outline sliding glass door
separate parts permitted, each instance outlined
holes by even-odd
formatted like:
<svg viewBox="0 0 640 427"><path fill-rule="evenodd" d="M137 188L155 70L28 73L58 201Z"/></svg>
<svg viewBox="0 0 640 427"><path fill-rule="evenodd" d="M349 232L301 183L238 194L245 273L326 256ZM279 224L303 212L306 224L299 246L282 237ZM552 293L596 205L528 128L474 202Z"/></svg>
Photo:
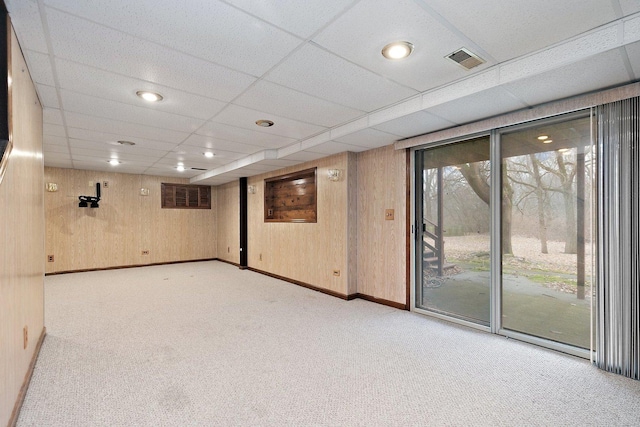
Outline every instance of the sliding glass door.
<svg viewBox="0 0 640 427"><path fill-rule="evenodd" d="M528 125L496 130L489 135L458 141L416 151L415 163L416 201L416 255L415 308L440 317L445 316L495 332L532 341L581 349L590 348L590 323L592 271L591 207L595 153L591 137L591 120L587 113L551 119Z"/></svg>
<svg viewBox="0 0 640 427"><path fill-rule="evenodd" d="M502 226L501 251L502 261L502 328L582 348L590 348L591 272L591 195L593 191L592 173L595 157L591 142L591 121L588 117L540 125L500 134L502 180L501 190L502 206L501 218Z"/></svg>
<svg viewBox="0 0 640 427"><path fill-rule="evenodd" d="M490 141L489 136L483 137L422 151L418 155L418 160L421 188L419 195L421 209L419 225L418 256L421 282L416 291L416 307L488 326L490 321L490 282L489 278L490 244L489 228L490 220L490 170L489 157Z"/></svg>

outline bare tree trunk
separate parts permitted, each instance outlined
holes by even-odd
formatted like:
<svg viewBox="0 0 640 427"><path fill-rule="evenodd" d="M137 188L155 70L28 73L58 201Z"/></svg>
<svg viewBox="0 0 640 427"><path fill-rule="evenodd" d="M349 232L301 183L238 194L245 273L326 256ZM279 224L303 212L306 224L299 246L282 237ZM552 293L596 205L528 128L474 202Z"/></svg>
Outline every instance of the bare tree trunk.
<svg viewBox="0 0 640 427"><path fill-rule="evenodd" d="M513 190L508 178L507 174L506 161L505 163L502 181L502 209L501 213L502 233L501 240L502 254L513 254L512 241L512 231Z"/></svg>
<svg viewBox="0 0 640 427"><path fill-rule="evenodd" d="M575 195L573 189L573 182L574 174L570 175L567 171L562 152L556 152L556 158L558 166L558 170L562 177L562 185L561 183L562 192L565 208L565 248L564 253L569 254L577 254L577 235L576 216Z"/></svg>
<svg viewBox="0 0 640 427"><path fill-rule="evenodd" d="M513 192L507 176L505 167L503 178L502 205L502 234L501 238L502 246L502 252L505 254L513 254L511 238L512 228L512 204ZM487 177L483 176L480 169L480 163L477 162L468 164L462 165L460 171L478 197L488 205L490 204L490 188Z"/></svg>
<svg viewBox="0 0 640 427"><path fill-rule="evenodd" d="M541 247L541 253L548 254L547 239L547 233L544 208L544 193L537 158L533 153L529 155L532 166L533 173L536 184L535 195L536 193L539 228L539 236Z"/></svg>

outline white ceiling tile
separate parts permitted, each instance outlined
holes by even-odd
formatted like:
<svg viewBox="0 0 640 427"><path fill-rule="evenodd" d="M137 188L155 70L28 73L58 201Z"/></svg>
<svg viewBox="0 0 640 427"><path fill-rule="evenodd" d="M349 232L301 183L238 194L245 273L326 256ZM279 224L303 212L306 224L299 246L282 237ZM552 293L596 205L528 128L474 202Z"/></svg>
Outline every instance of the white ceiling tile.
<svg viewBox="0 0 640 427"><path fill-rule="evenodd" d="M325 132L304 140L300 142L300 149L304 150L328 141L331 140L331 131L325 131Z"/></svg>
<svg viewBox="0 0 640 427"><path fill-rule="evenodd" d="M203 172L202 171L186 170L182 172L178 171L174 168L168 166L164 167L160 166L158 167L152 167L145 170L142 174L146 175L150 175L163 177L176 178L191 178Z"/></svg>
<svg viewBox="0 0 640 427"><path fill-rule="evenodd" d="M173 143L175 146L188 137L188 133L174 131L114 120L91 116L85 114L66 112L65 116L68 127L107 133L115 135L121 135L114 140L129 140L133 138L142 138L146 139Z"/></svg>
<svg viewBox="0 0 640 427"><path fill-rule="evenodd" d="M59 145L67 147L68 146L68 142L67 138L63 136L43 135L43 143L44 147L46 147L50 145Z"/></svg>
<svg viewBox="0 0 640 427"><path fill-rule="evenodd" d="M341 137L358 131L369 127L369 120L370 116L365 116L361 118L350 122L349 122L337 127L331 128L330 135L332 139L336 139Z"/></svg>
<svg viewBox="0 0 640 427"><path fill-rule="evenodd" d="M219 165L223 161L237 160L238 159L247 156L243 153L221 150L215 150L215 156L212 158L208 158L204 156L202 148L188 145L181 145L171 152L167 153L167 157L171 157L178 158L190 161L195 161L200 164L213 165Z"/></svg>
<svg viewBox="0 0 640 427"><path fill-rule="evenodd" d="M347 144L368 148L381 147L379 146L390 145L400 138L396 135L384 132L374 129L366 129L338 138L336 141Z"/></svg>
<svg viewBox="0 0 640 427"><path fill-rule="evenodd" d="M280 167L275 166L262 164L258 163L254 163L249 166L242 167L237 171L244 172L248 175L246 176L251 176L276 170Z"/></svg>
<svg viewBox="0 0 640 427"><path fill-rule="evenodd" d="M400 117L422 110L423 96L419 95L389 107L387 107L378 111L371 113L368 118L368 125L373 126Z"/></svg>
<svg viewBox="0 0 640 427"><path fill-rule="evenodd" d="M302 2L298 0L228 0L228 2L236 6L277 26L295 34L303 38L307 38L328 23L337 15L347 8L354 0L338 0L306 1Z"/></svg>
<svg viewBox="0 0 640 427"><path fill-rule="evenodd" d="M305 138L324 130L327 128L283 117L267 112L255 110L235 105L231 105L213 119L215 122L222 123L264 133L271 135L277 135L289 138L300 139ZM272 127L264 128L256 125L255 121L265 119L273 121L275 123Z"/></svg>
<svg viewBox="0 0 640 427"><path fill-rule="evenodd" d="M322 126L331 127L356 118L363 115L364 111L358 110L343 106L312 96L308 95L286 87L262 80L256 84L235 100L233 104L264 111L269 111L281 116Z"/></svg>
<svg viewBox="0 0 640 427"><path fill-rule="evenodd" d="M279 135L266 133L220 123L213 122L209 121L198 130L196 134L212 137L216 139L232 141L251 145L255 145L267 148L278 148L282 146L287 145L295 141L295 139L283 137Z"/></svg>
<svg viewBox="0 0 640 427"><path fill-rule="evenodd" d="M192 94L138 79L131 78L118 74L63 60L57 59L56 64L59 84L61 88L91 96L143 107L148 107L165 112L202 119L209 119L223 108L225 103L221 101ZM139 90L145 90L159 93L165 98L160 102L153 104L147 104L135 94Z"/></svg>
<svg viewBox="0 0 640 427"><path fill-rule="evenodd" d="M208 169L216 167L224 164L220 157L211 159L207 159L203 156L190 153L180 152L169 152L163 157L157 160L157 164L172 165L176 165L179 163L183 163L187 167L196 167ZM232 161L242 156L243 155L236 153L231 153L235 155L230 159L228 158L224 160Z"/></svg>
<svg viewBox="0 0 640 427"><path fill-rule="evenodd" d="M256 152L261 151L264 147L253 145L218 139L212 137L194 134L189 137L180 147L185 145L197 147L200 152L209 151L215 152L217 150L222 150L247 154L252 154Z"/></svg>
<svg viewBox="0 0 640 427"><path fill-rule="evenodd" d="M56 160L48 159L46 155L44 157L44 166L46 167L65 168L69 169L73 168L73 164L71 160L70 159L66 160Z"/></svg>
<svg viewBox="0 0 640 427"><path fill-rule="evenodd" d="M287 159L269 159L267 160L263 160L257 163L270 166L274 166L276 168L285 168L291 166L293 166L300 163L300 161Z"/></svg>
<svg viewBox="0 0 640 427"><path fill-rule="evenodd" d="M158 84L220 100L231 100L239 94L255 81L255 77L250 76L156 44L56 11L49 9L48 16L53 48L57 58L62 58ZM83 33L82 39L76 36Z"/></svg>
<svg viewBox="0 0 640 427"><path fill-rule="evenodd" d="M217 175L210 178L216 184L346 150L359 151L392 143L397 140L576 94L635 81L640 77L640 0L517 0L471 5L460 0L333 0L300 2L296 0L142 0L131 2L100 0L6 0L42 104L45 165L114 171L105 160L114 154L124 161L116 171L142 174L153 167L173 176ZM442 57L462 45L476 50L490 62L468 73ZM417 50L405 61L385 61L379 53L384 44L397 39L413 41ZM166 97L160 104L145 104L133 94L142 88L159 92ZM178 159L209 172L175 170ZM277 122L273 128L260 128L253 123L260 118ZM527 55L492 67L492 61L504 61L522 53ZM207 148L217 152L212 160L201 156ZM132 148L115 143L125 139L137 143ZM260 160L278 154L288 158ZM633 18L622 21L621 16L631 14ZM617 25L604 25L618 19Z"/></svg>
<svg viewBox="0 0 640 427"><path fill-rule="evenodd" d="M637 42L626 46L627 55L630 61L634 74L635 79L640 79L640 42Z"/></svg>
<svg viewBox="0 0 640 427"><path fill-rule="evenodd" d="M297 142L285 147L281 147L281 148L277 150L277 157L280 158L285 158L287 155L296 153L301 151L301 142Z"/></svg>
<svg viewBox="0 0 640 427"><path fill-rule="evenodd" d="M595 0L533 0L490 1L483 2L481 7L475 6L461 0L429 0L428 4L451 24L490 54L499 62L505 61L546 47L612 21L617 17L611 1Z"/></svg>
<svg viewBox="0 0 640 427"><path fill-rule="evenodd" d="M144 165L136 164L125 164L125 163L115 166L113 166L106 162L96 162L89 160L73 160L74 169L99 171L106 172L117 173L140 174L144 172L148 167ZM102 208L108 203L108 197L105 193L102 198L100 204ZM91 189L86 192L93 194Z"/></svg>
<svg viewBox="0 0 640 427"><path fill-rule="evenodd" d="M47 4L74 14L147 40L238 70L254 75L259 76L275 65L300 43L300 39L220 1L204 0L190 0L187 8L183 3L172 0L138 0L134 2L106 2L102 0L47 0Z"/></svg>
<svg viewBox="0 0 640 427"><path fill-rule="evenodd" d="M146 148L138 144L134 146L128 146L110 142L106 142L102 140L92 140L79 139L71 137L69 141L69 145L75 153L78 149L87 150L92 150L98 152L138 156L152 158L162 158L169 150L161 150L149 148Z"/></svg>
<svg viewBox="0 0 640 427"><path fill-rule="evenodd" d="M39 98L42 105L46 108L59 109L60 107L58 99L57 91L55 87L38 84L36 86Z"/></svg>
<svg viewBox="0 0 640 427"><path fill-rule="evenodd" d="M51 124L62 125L64 124L61 111L59 109L45 108L43 110L43 122Z"/></svg>
<svg viewBox="0 0 640 427"><path fill-rule="evenodd" d="M300 151L295 153L283 156L284 159L297 160L303 162L315 160L322 158L327 157L327 154L311 152L307 151Z"/></svg>
<svg viewBox="0 0 640 427"><path fill-rule="evenodd" d="M365 147L347 144L334 141L330 141L309 148L305 151L322 154L326 156L347 151L355 152L359 152L369 150Z"/></svg>
<svg viewBox="0 0 640 427"><path fill-rule="evenodd" d="M57 145L51 144L53 145L47 145L43 147L43 151L45 154L57 153L55 154L61 153L65 154L68 158L69 156L69 146Z"/></svg>
<svg viewBox="0 0 640 427"><path fill-rule="evenodd" d="M455 125L455 123L433 115L423 111L401 117L376 126L374 128L385 132L405 138L415 136L434 131L451 127Z"/></svg>
<svg viewBox="0 0 640 427"><path fill-rule="evenodd" d="M37 1L27 0L6 0L5 3L10 16L12 25L15 29L17 35L20 42L23 47L45 53L48 51L45 34L43 28Z"/></svg>
<svg viewBox="0 0 640 427"><path fill-rule="evenodd" d="M630 15L634 13L640 12L640 1L636 0L618 0L621 6L622 11L625 16Z"/></svg>
<svg viewBox="0 0 640 427"><path fill-rule="evenodd" d="M464 45L464 40L429 14L413 0L362 0L315 37L313 41L333 52L368 69L419 91L424 91L466 76L471 73L444 57ZM393 41L408 41L414 44L415 50L407 59L400 61L391 61L383 57L381 53L383 47ZM473 70L483 69L484 65Z"/></svg>
<svg viewBox="0 0 640 427"><path fill-rule="evenodd" d="M152 107L130 105L65 90L61 90L61 94L63 105L65 111L80 113L116 120L133 123L143 124L149 126L183 132L190 132L194 131L204 124L203 120L165 112L157 110Z"/></svg>
<svg viewBox="0 0 640 427"><path fill-rule="evenodd" d="M502 88L498 87L497 88L486 90L469 96L465 98L459 99L430 108L427 111L444 119L458 124L462 124L486 118L527 107L527 105L517 99Z"/></svg>
<svg viewBox="0 0 640 427"><path fill-rule="evenodd" d="M567 66L508 84L503 88L530 105L534 105L628 82L630 78L625 66L623 57L620 50L616 49Z"/></svg>
<svg viewBox="0 0 640 427"><path fill-rule="evenodd" d="M80 158L81 155L84 158L89 157L99 159L106 161L109 159L117 159L122 162L132 162L138 164L142 164L151 165L161 158L160 157L156 158L149 156L118 152L113 152L83 148L72 147L71 152L74 159Z"/></svg>
<svg viewBox="0 0 640 427"><path fill-rule="evenodd" d="M164 152L170 151L176 147L178 143L167 142L137 137L131 137L124 134L113 134L105 132L99 132L71 127L69 127L68 131L71 142L76 141L81 141L99 144L103 146L113 146L121 150L148 150ZM134 146L123 145L118 143L118 141L122 140L134 142ZM151 151L149 155L154 155Z"/></svg>
<svg viewBox="0 0 640 427"><path fill-rule="evenodd" d="M269 73L265 79L323 99L356 109L369 112L417 94L419 92L400 85L349 62L311 44L307 44L288 58Z"/></svg>
<svg viewBox="0 0 640 427"><path fill-rule="evenodd" d="M66 137L66 135L64 127L60 125L51 124L47 123L43 123L43 135L48 136Z"/></svg>
<svg viewBox="0 0 640 427"><path fill-rule="evenodd" d="M25 49L24 54L29 70L33 82L50 86L55 86L55 82L52 69L49 55L35 51Z"/></svg>
<svg viewBox="0 0 640 427"><path fill-rule="evenodd" d="M111 157L103 157L99 155L92 154L88 155L76 154L72 152L72 159L74 160L74 164L78 167L78 162L95 164L94 165L98 166L105 166L106 169L111 168L115 169L120 167L121 165L125 165L128 167L134 166L137 167L150 167L154 163L153 160L121 160L120 165L112 165L108 162Z"/></svg>

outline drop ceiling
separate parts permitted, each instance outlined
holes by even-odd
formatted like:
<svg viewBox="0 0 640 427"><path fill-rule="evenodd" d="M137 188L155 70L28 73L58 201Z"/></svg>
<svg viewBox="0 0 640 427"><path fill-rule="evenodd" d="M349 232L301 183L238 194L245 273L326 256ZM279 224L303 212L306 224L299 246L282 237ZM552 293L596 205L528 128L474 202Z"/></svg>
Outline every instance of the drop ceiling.
<svg viewBox="0 0 640 427"><path fill-rule="evenodd" d="M581 93L637 81L640 77L640 0L304 0L128 0L5 0L44 110L44 161L46 166L191 178L191 182L215 185L345 151L359 152L390 144L400 139L438 130ZM381 48L392 41L409 41L416 47L412 55L402 61L388 61L381 54ZM445 57L464 46L487 62L468 71ZM164 100L151 105L135 95L140 89L162 93ZM262 118L275 122L273 127L261 128L254 123ZM121 163L114 168L106 161L117 157ZM117 144L120 139L135 142L134 146ZM205 151L215 152L214 158L204 158ZM176 170L178 163L185 164L185 172Z"/></svg>

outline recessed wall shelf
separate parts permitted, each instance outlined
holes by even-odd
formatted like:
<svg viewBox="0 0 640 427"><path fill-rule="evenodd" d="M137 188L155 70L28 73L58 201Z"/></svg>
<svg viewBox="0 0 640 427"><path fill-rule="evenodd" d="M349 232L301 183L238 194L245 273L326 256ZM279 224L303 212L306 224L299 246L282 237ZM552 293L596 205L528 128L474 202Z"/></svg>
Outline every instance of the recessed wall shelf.
<svg viewBox="0 0 640 427"><path fill-rule="evenodd" d="M313 168L281 176L265 179L264 218L264 222L292 222L317 223L317 209L316 168Z"/></svg>

